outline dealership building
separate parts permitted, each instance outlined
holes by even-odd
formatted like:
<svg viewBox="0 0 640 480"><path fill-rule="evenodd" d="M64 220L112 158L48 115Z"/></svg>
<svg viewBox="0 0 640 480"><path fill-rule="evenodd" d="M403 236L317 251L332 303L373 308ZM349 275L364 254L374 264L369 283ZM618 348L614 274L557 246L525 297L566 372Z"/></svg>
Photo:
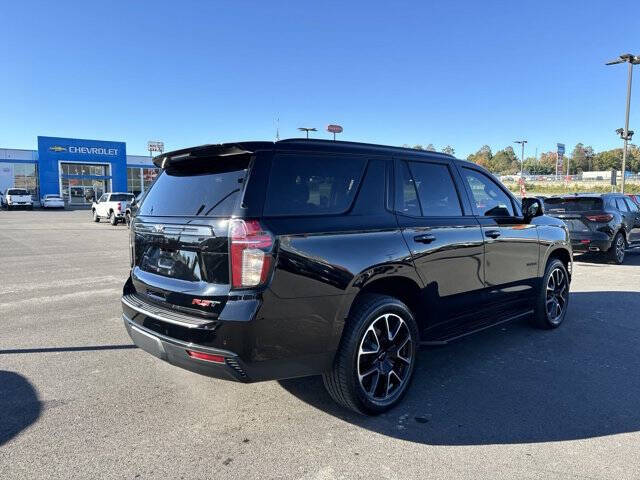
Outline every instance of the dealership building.
<svg viewBox="0 0 640 480"><path fill-rule="evenodd" d="M0 192L5 192L7 188L15 187L29 190L35 201L48 194L61 194L69 205L87 205L94 195L98 197L106 192L130 192L137 195L145 191L159 172L149 156L127 155L125 142L115 141L92 140L38 136L37 140L38 148L34 150L0 148Z"/></svg>

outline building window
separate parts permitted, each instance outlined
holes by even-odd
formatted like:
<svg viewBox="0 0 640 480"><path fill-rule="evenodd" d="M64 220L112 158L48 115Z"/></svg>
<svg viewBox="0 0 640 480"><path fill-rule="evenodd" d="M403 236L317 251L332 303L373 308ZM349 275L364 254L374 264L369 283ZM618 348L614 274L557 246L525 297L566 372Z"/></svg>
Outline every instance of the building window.
<svg viewBox="0 0 640 480"><path fill-rule="evenodd" d="M14 183L14 188L23 188L29 191L34 198L38 197L37 165L29 163L13 163Z"/></svg>
<svg viewBox="0 0 640 480"><path fill-rule="evenodd" d="M142 192L141 169L137 167L127 167L127 191L137 196Z"/></svg>
<svg viewBox="0 0 640 480"><path fill-rule="evenodd" d="M159 174L160 170L156 168L144 168L143 171L143 175L144 191L148 190L148 189L151 185L157 176Z"/></svg>

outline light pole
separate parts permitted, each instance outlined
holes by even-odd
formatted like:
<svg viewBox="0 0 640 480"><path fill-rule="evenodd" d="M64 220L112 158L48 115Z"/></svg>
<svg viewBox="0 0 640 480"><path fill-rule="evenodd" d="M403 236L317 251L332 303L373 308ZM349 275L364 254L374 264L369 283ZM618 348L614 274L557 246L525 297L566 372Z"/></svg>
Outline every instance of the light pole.
<svg viewBox="0 0 640 480"><path fill-rule="evenodd" d="M317 131L317 129L312 127L299 127L298 130L306 132L306 136L307 140L309 137L309 133L310 131L313 132Z"/></svg>
<svg viewBox="0 0 640 480"><path fill-rule="evenodd" d="M622 165L621 194L622 192L624 195L625 187L625 182L626 162L628 141L630 140L629 131L629 117L631 92L633 65L640 63L640 57L627 53L621 55L616 59L606 63L606 65L612 65L622 63L628 63L628 76L627 93L626 112L624 129L620 135L624 141Z"/></svg>
<svg viewBox="0 0 640 480"><path fill-rule="evenodd" d="M521 162L520 177L522 177L523 173L524 153L524 147L527 142L528 144L527 140L517 140L519 141L514 141L515 144L521 144L522 150L521 158Z"/></svg>

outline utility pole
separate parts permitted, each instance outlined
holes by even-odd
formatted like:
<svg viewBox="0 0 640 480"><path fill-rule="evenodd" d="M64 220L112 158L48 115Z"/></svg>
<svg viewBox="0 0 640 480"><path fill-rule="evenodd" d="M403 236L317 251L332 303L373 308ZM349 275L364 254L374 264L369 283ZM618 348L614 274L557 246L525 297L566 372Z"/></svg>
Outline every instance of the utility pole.
<svg viewBox="0 0 640 480"><path fill-rule="evenodd" d="M622 167L621 189L621 193L625 193L625 184L626 162L628 143L630 139L629 130L629 122L630 104L632 80L633 65L640 64L640 57L628 53L621 55L616 59L606 63L606 65L612 65L620 63L628 63L628 71L627 94L626 106L625 125L623 131L619 132L620 128L615 132L619 133L624 142L623 152Z"/></svg>
<svg viewBox="0 0 640 480"><path fill-rule="evenodd" d="M524 147L527 142L528 144L528 141L526 140L517 140L519 141L514 141L515 144L520 144L522 148L521 159L521 163L520 176L521 178L523 174L524 154Z"/></svg>

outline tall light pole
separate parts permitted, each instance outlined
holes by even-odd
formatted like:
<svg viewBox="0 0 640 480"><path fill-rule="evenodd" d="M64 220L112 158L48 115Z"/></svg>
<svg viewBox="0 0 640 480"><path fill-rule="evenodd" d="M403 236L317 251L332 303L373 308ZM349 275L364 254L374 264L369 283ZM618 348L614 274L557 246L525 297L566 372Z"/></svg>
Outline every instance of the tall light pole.
<svg viewBox="0 0 640 480"><path fill-rule="evenodd" d="M519 141L514 141L515 144L521 144L522 150L521 158L521 162L520 177L522 177L523 173L524 153L524 147L527 142L528 144L527 140L517 140Z"/></svg>
<svg viewBox="0 0 640 480"><path fill-rule="evenodd" d="M309 133L310 131L313 132L317 131L317 129L312 127L299 127L298 130L306 132L306 136L307 140L309 137Z"/></svg>
<svg viewBox="0 0 640 480"><path fill-rule="evenodd" d="M640 64L640 57L627 53L621 55L616 59L606 63L606 65L612 65L622 63L628 63L628 73L627 96L625 124L623 131L620 136L624 141L622 165L621 193L624 193L625 189L625 176L626 168L627 146L630 139L629 132L629 118L631 93L632 77L633 65Z"/></svg>

